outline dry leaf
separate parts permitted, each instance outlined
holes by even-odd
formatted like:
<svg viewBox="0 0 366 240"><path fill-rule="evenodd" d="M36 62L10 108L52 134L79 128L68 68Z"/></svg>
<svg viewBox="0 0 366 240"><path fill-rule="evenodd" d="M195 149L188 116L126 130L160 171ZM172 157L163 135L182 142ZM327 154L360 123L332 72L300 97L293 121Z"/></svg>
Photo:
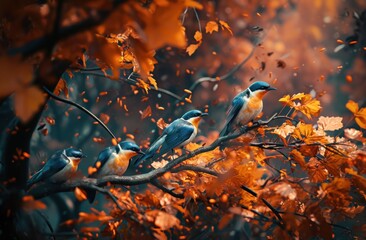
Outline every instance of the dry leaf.
<svg viewBox="0 0 366 240"><path fill-rule="evenodd" d="M340 117L325 117L321 116L317 122L318 125L322 130L327 131L334 131L342 128L343 126L342 119L344 118Z"/></svg>
<svg viewBox="0 0 366 240"><path fill-rule="evenodd" d="M213 21L209 21L206 25L205 30L206 28L206 33L208 33L213 34L211 33L215 31L218 32L218 26L217 22Z"/></svg>
<svg viewBox="0 0 366 240"><path fill-rule="evenodd" d="M105 124L109 124L108 123L110 120L110 116L104 113L101 113L99 117L101 121Z"/></svg>
<svg viewBox="0 0 366 240"><path fill-rule="evenodd" d="M87 199L87 195L86 192L78 187L77 186L74 190L74 194L77 200L79 201L83 201Z"/></svg>
<svg viewBox="0 0 366 240"><path fill-rule="evenodd" d="M201 44L202 43L197 43L199 44L191 44L187 47L186 51L190 57L195 51L196 51Z"/></svg>
<svg viewBox="0 0 366 240"><path fill-rule="evenodd" d="M233 33L230 27L225 21L219 20L219 22L221 26L222 29L224 30L225 29L229 31L232 36L233 34Z"/></svg>
<svg viewBox="0 0 366 240"><path fill-rule="evenodd" d="M151 116L152 112L152 110L150 106L149 105L146 109L139 113L141 113L141 119L143 119L147 117Z"/></svg>

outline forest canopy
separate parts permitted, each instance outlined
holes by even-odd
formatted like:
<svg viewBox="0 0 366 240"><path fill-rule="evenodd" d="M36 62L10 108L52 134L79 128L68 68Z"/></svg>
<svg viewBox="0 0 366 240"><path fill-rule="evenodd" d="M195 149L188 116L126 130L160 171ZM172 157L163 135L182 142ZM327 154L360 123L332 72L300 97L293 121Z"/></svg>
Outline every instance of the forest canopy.
<svg viewBox="0 0 366 240"><path fill-rule="evenodd" d="M100 237L118 239L360 239L366 238L365 206L366 202L366 104L365 99L366 81L366 2L359 0L327 0L219 1L168 0L138 1L134 0L42 1L0 1L0 138L0 191L0 239L91 239ZM53 184L52 178L64 179Z"/></svg>

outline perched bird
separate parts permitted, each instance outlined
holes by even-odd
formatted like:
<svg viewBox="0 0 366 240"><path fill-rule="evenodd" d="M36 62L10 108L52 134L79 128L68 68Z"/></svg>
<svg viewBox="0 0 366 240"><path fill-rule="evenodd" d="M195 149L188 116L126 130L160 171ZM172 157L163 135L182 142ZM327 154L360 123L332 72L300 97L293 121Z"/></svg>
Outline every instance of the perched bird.
<svg viewBox="0 0 366 240"><path fill-rule="evenodd" d="M145 154L141 150L139 146L132 142L127 141L123 141L115 146L108 147L99 153L98 157L93 167L94 171L88 177L96 178L108 175L123 175L129 166L130 160L133 156L140 154ZM88 199L90 203L94 202L96 191L94 190L88 190L87 193Z"/></svg>
<svg viewBox="0 0 366 240"><path fill-rule="evenodd" d="M135 166L148 159L155 158L159 157L170 151L176 149L174 148L182 147L189 143L196 137L199 123L202 117L208 115L207 113L203 113L198 110L191 110L186 113L180 118L173 121L169 126L165 128L161 135L155 142L151 144L150 148L146 151L145 155L137 159L135 163Z"/></svg>
<svg viewBox="0 0 366 240"><path fill-rule="evenodd" d="M226 121L225 125L220 134L220 136L224 136L235 130L235 127L239 126L243 126L256 118L261 112L263 108L263 104L262 99L266 93L272 90L276 90L276 88L271 87L268 83L261 81L257 81L250 85L247 89L235 96L229 109L227 113Z"/></svg>
<svg viewBox="0 0 366 240"><path fill-rule="evenodd" d="M60 183L65 182L73 176L76 172L81 159L82 158L87 157L80 151L82 150L78 150L71 148L66 149L57 151L56 153L51 156L41 170L34 174L27 182L27 188L29 188L34 184L43 181L55 183Z"/></svg>

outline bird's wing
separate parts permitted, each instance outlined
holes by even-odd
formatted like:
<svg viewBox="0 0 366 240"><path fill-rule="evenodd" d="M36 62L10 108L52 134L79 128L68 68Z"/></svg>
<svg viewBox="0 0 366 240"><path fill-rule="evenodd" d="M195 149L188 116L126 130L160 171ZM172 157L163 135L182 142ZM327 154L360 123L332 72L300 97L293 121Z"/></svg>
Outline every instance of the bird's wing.
<svg viewBox="0 0 366 240"><path fill-rule="evenodd" d="M42 169L32 176L27 182L28 187L40 181L42 181L50 177L63 169L67 164L66 156L62 156L63 152L62 150L61 150L52 155L48 160Z"/></svg>
<svg viewBox="0 0 366 240"><path fill-rule="evenodd" d="M155 157L156 153L156 152L162 145L165 139L167 132L167 130L171 124L163 131L163 132L161 136L160 136L153 142L148 150L146 150L145 154L137 157L134 163L135 168L136 167L144 161L151 158Z"/></svg>
<svg viewBox="0 0 366 240"><path fill-rule="evenodd" d="M101 169L106 163L110 157L113 152L115 152L115 151L114 147L107 147L99 153L98 157L93 166L95 168L97 167L97 163L100 162L100 166L98 163L99 166L98 169Z"/></svg>
<svg viewBox="0 0 366 240"><path fill-rule="evenodd" d="M162 155L173 149L177 147L181 144L183 143L191 137L195 129L193 125L186 121L182 119L178 119L171 124L172 126L167 133L165 140L159 152L159 155Z"/></svg>
<svg viewBox="0 0 366 240"><path fill-rule="evenodd" d="M227 135L232 129L232 125L235 119L235 118L239 113L245 103L244 99L243 98L244 95L248 93L245 92L249 90L247 90L240 93L234 98L230 107L227 113L226 121L224 129L221 131L220 136Z"/></svg>

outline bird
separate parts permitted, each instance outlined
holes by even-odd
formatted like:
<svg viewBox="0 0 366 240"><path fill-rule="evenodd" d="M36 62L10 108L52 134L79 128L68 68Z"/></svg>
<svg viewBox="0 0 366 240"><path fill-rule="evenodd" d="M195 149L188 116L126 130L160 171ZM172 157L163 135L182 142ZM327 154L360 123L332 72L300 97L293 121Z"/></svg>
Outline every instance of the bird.
<svg viewBox="0 0 366 240"><path fill-rule="evenodd" d="M89 178L97 178L109 175L123 175L126 171L130 163L130 159L135 156L139 154L144 154L140 147L134 143L129 141L124 141L119 143L115 146L111 146L106 148L100 152L93 166L93 170L91 174L89 174ZM87 190L87 196L90 203L94 201L96 193L96 190Z"/></svg>
<svg viewBox="0 0 366 240"><path fill-rule="evenodd" d="M262 81L256 81L250 85L247 89L235 96L227 113L225 126L220 133L220 137L225 136L230 133L234 131L236 126L243 126L247 124L251 121L255 119L261 112L263 108L263 104L262 99L266 93L272 90L276 90L276 88L272 87L267 83Z"/></svg>
<svg viewBox="0 0 366 240"><path fill-rule="evenodd" d="M165 128L160 137L155 140L151 145L149 149L146 151L144 156L142 156L136 160L134 165L137 166L144 161L148 159L155 158L159 157L170 151L172 151L176 148L183 147L192 141L196 137L198 130L198 126L202 117L209 115L198 110L191 110L187 112L181 117L175 120L169 125Z"/></svg>
<svg viewBox="0 0 366 240"><path fill-rule="evenodd" d="M61 183L65 182L73 176L76 172L81 159L87 157L81 151L73 148L66 148L68 149L59 150L54 153L48 160L44 166L30 178L27 182L27 190L33 185L41 181L55 183Z"/></svg>

